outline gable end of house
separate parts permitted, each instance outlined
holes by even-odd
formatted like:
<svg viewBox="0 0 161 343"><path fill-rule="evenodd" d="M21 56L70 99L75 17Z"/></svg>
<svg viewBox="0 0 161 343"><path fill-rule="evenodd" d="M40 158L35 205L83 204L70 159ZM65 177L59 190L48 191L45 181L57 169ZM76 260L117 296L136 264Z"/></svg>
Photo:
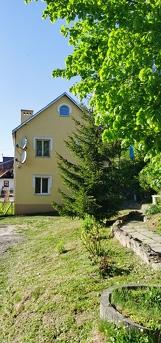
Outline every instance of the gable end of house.
<svg viewBox="0 0 161 343"><path fill-rule="evenodd" d="M82 107L67 93L65 92L63 93L52 101L47 105L40 110L36 113L35 114L30 116L29 119L28 119L24 121L14 129L12 131L12 135L14 135L18 130L29 122L31 121L39 115L45 110L47 109L54 104L63 97L65 96L76 106L82 111L83 111Z"/></svg>

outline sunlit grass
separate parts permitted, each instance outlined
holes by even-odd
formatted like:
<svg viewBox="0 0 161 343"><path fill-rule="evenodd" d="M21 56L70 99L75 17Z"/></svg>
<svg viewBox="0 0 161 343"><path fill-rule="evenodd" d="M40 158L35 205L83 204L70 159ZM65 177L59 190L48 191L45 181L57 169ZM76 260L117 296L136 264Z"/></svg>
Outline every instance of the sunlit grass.
<svg viewBox="0 0 161 343"><path fill-rule="evenodd" d="M160 279L161 273L152 271L145 265L141 264L139 259L130 251L121 247L118 242L113 239L105 239L110 232L106 227L103 231L103 244L112 266L108 276L104 279L100 278L98 267L91 263L80 239L80 229L81 223L78 219L72 220L67 218L47 216L24 216L20 217L8 217L0 221L1 224L6 223L15 224L18 232L22 235L23 239L20 243L8 250L0 259L0 343L26 343L79 342L83 343L88 342L93 343L95 334L99 335L98 324L99 326L99 308L101 292L106 288L112 285L120 284L124 284L128 282L142 282L147 283L152 281L155 283ZM57 247L62 241L64 246L63 252L58 251Z"/></svg>
<svg viewBox="0 0 161 343"><path fill-rule="evenodd" d="M125 315L129 317L136 322L148 328L156 330L161 329L161 321L160 317L161 309L161 288L153 287L147 287L139 288L134 289L129 289L125 288L119 289L114 290L112 294L112 302L119 311Z"/></svg>

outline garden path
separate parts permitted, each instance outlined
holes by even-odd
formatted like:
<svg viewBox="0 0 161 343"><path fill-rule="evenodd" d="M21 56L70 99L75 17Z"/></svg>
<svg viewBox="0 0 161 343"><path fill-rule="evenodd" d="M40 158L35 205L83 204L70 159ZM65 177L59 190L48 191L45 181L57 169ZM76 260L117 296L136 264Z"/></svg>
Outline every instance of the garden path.
<svg viewBox="0 0 161 343"><path fill-rule="evenodd" d="M112 227L113 234L120 242L123 246L132 249L137 255L141 257L142 260L150 265L154 269L161 269L161 236L151 230L147 228L146 222L136 220L132 220L125 222L120 220L116 221Z"/></svg>

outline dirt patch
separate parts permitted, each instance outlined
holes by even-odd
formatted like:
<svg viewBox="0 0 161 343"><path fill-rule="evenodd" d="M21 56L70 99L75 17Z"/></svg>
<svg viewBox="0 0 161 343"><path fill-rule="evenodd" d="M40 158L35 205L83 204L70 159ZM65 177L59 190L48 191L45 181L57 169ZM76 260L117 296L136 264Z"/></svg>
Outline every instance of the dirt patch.
<svg viewBox="0 0 161 343"><path fill-rule="evenodd" d="M147 219L146 223L149 229L154 230L152 231L156 231L156 230L160 225L161 227L161 214L159 213L160 214L155 214L148 218Z"/></svg>
<svg viewBox="0 0 161 343"><path fill-rule="evenodd" d="M92 333L92 337L86 342L91 343L103 343L107 342L104 337L102 333L100 333L98 329L94 329Z"/></svg>
<svg viewBox="0 0 161 343"><path fill-rule="evenodd" d="M21 239L20 234L19 236L16 232L16 227L13 225L0 225L0 256L12 245L19 242Z"/></svg>

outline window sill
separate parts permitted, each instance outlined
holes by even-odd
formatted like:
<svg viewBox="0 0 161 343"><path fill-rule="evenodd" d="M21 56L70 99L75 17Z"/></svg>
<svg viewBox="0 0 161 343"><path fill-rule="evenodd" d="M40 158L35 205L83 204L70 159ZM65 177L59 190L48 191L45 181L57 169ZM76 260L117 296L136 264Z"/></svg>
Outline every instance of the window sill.
<svg viewBox="0 0 161 343"><path fill-rule="evenodd" d="M36 158L50 158L52 156L41 156L35 155Z"/></svg>
<svg viewBox="0 0 161 343"><path fill-rule="evenodd" d="M59 113L59 117L68 117L66 118L70 117L70 113L69 115L60 115Z"/></svg>
<svg viewBox="0 0 161 343"><path fill-rule="evenodd" d="M34 193L35 196L48 196L52 194L49 193Z"/></svg>

